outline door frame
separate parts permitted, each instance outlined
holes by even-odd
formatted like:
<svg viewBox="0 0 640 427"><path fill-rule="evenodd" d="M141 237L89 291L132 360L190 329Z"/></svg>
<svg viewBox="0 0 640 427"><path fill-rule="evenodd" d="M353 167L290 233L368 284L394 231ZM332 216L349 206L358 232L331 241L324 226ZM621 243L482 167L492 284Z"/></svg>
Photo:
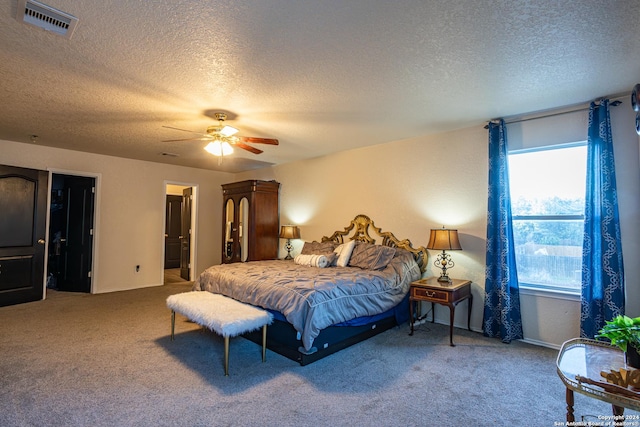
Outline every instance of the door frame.
<svg viewBox="0 0 640 427"><path fill-rule="evenodd" d="M93 178L95 183L93 224L93 241L91 265L91 284L90 293L92 294L96 292L98 281L98 262L99 258L98 254L100 229L100 222L101 186L102 174L100 173L78 171L54 168L47 168L49 175L49 179L47 193L47 207L46 230L47 242L45 250L45 268L43 280L43 299L46 299L46 294L47 288L46 286L49 254L48 253L49 246L48 238L50 229L51 203L51 194L53 174L76 176Z"/></svg>
<svg viewBox="0 0 640 427"><path fill-rule="evenodd" d="M191 187L193 191L191 222L190 257L189 263L190 265L189 271L192 281L197 270L196 261L197 257L196 250L197 246L198 212L198 208L199 188L198 184L169 180L165 180L163 183L162 200L162 210L163 214L162 229L160 234L161 238L160 244L162 248L160 265L161 267L159 283L164 284L164 278L165 236L166 212L166 205L167 185L175 185L183 187Z"/></svg>

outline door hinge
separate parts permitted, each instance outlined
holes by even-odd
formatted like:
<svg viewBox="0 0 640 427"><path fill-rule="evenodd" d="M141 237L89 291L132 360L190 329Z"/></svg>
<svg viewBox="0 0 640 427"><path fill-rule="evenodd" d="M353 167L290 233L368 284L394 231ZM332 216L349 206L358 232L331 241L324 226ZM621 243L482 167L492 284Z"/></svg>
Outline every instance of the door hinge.
<svg viewBox="0 0 640 427"><path fill-rule="evenodd" d="M89 231L89 235L93 236L93 229L90 229Z"/></svg>
<svg viewBox="0 0 640 427"><path fill-rule="evenodd" d="M88 273L88 278L91 278L92 277L92 273L90 270Z"/></svg>
<svg viewBox="0 0 640 427"><path fill-rule="evenodd" d="M193 200L193 195L189 195L189 199L192 200Z"/></svg>
<svg viewBox="0 0 640 427"><path fill-rule="evenodd" d="M193 234L192 233L192 231L190 228L189 230L189 235Z"/></svg>
<svg viewBox="0 0 640 427"><path fill-rule="evenodd" d="M92 193L95 194L95 187L92 187L91 190Z"/></svg>

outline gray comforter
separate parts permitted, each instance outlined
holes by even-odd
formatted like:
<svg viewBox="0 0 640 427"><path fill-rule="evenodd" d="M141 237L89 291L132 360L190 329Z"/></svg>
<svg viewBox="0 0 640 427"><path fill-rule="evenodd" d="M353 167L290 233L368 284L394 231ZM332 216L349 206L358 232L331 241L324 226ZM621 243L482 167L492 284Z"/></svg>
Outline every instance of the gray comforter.
<svg viewBox="0 0 640 427"><path fill-rule="evenodd" d="M213 266L204 271L195 281L194 289L218 293L246 303L281 312L299 333L305 352L313 352L313 342L321 330L331 325L364 316L379 314L397 305L406 296L411 282L420 279L420 269L409 252L399 249L391 262L383 270L366 270L356 267L337 267L321 268L298 265L291 261L277 260L227 264Z"/></svg>

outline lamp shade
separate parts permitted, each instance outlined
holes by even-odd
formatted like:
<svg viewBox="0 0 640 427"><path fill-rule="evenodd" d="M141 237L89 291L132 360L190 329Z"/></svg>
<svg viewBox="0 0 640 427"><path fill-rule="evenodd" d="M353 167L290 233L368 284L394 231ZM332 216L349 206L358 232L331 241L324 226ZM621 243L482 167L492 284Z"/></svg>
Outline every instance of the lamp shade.
<svg viewBox="0 0 640 427"><path fill-rule="evenodd" d="M429 242L426 249L439 250L462 250L459 240L458 235L458 231L454 229L447 229L444 228L440 229L431 229Z"/></svg>
<svg viewBox="0 0 640 427"><path fill-rule="evenodd" d="M216 140L209 143L204 149L211 154L217 156L225 156L229 155L233 153L233 149L228 142Z"/></svg>
<svg viewBox="0 0 640 427"><path fill-rule="evenodd" d="M293 225L283 225L282 227L281 225L279 237L281 238L290 239L299 239L300 237L300 232L298 227Z"/></svg>

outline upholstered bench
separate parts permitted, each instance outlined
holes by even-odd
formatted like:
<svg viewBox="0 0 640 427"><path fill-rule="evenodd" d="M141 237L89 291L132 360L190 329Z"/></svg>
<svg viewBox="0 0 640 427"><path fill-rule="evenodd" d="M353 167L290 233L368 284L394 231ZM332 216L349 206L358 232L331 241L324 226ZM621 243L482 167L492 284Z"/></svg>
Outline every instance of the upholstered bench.
<svg viewBox="0 0 640 427"><path fill-rule="evenodd" d="M179 313L195 323L211 330L224 337L224 362L225 376L228 376L229 344L229 338L233 337L262 328L263 333L262 352L262 361L266 361L266 339L267 325L272 323L273 315L265 310L235 300L225 296L204 291L192 291L169 296L166 302L171 311L171 340L174 340L175 320L175 312Z"/></svg>

